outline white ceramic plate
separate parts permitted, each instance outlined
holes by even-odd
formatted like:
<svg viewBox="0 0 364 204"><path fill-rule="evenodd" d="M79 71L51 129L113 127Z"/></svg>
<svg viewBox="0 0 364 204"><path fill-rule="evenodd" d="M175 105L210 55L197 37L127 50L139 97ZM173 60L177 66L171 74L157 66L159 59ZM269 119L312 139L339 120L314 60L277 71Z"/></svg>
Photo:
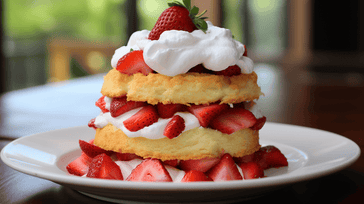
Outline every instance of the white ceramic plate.
<svg viewBox="0 0 364 204"><path fill-rule="evenodd" d="M265 145L273 145L279 148L288 159L289 166L276 169L271 169L264 171L267 177L254 180L232 181L222 182L166 183L130 182L85 178L69 175L65 166L81 154L78 144L78 139L87 140L94 138L94 130L86 126L64 129L32 135L20 138L8 144L1 152L1 158L6 164L14 169L27 174L52 181L71 188L92 197L113 202L125 201L129 203L149 202L165 202L170 203L189 202L220 203L250 199L283 186L297 182L316 178L336 172L347 167L356 161L360 154L360 149L353 141L336 134L316 129L273 123L267 123L261 131L260 136L260 144Z"/></svg>

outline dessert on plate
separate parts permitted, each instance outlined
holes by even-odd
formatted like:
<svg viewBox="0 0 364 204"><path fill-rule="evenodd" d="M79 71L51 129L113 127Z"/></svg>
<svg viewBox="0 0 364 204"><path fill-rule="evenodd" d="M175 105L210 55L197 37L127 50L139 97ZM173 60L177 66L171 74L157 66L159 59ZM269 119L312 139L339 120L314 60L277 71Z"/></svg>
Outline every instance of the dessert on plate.
<svg viewBox="0 0 364 204"><path fill-rule="evenodd" d="M191 7L190 1L170 3L170 7L163 12L151 31L144 30L133 33L126 45L116 50L111 62L113 69L106 74L101 91L102 95L96 102L102 113L89 122L89 126L96 130L95 138L90 141L79 141L82 155L68 165L67 169L70 174L95 178L114 179L132 181L178 182L240 180L264 177L264 169L289 165L286 158L278 149L272 146L261 147L259 143L259 131L264 125L267 119L262 114L256 102L262 94L257 82L257 75L253 70L253 62L247 55L246 47L234 39L230 30L215 26L210 22L205 22L197 7Z"/></svg>

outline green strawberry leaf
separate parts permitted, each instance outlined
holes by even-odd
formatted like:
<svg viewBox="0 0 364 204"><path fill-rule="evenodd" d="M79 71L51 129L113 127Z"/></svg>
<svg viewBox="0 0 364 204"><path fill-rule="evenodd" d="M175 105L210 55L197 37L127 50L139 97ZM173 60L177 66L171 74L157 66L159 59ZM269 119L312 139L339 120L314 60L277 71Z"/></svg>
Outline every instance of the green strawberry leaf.
<svg viewBox="0 0 364 204"><path fill-rule="evenodd" d="M178 6L184 7L186 6L182 3L177 1L173 1L175 2L167 3L169 7Z"/></svg>
<svg viewBox="0 0 364 204"><path fill-rule="evenodd" d="M190 15L195 16L198 14L199 10L199 8L195 6L191 9L190 14Z"/></svg>
<svg viewBox="0 0 364 204"><path fill-rule="evenodd" d="M183 2L186 8L190 11L191 9L191 0L183 0Z"/></svg>
<svg viewBox="0 0 364 204"><path fill-rule="evenodd" d="M194 23L197 27L198 28L204 32L205 34L208 28L208 27L207 23L202 19L197 18L193 20Z"/></svg>

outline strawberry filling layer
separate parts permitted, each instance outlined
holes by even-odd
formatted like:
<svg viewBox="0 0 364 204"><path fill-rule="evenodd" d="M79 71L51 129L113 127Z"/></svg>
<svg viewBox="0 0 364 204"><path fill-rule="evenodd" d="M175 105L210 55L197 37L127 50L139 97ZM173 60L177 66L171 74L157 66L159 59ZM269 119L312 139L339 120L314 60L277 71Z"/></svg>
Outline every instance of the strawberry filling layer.
<svg viewBox="0 0 364 204"><path fill-rule="evenodd" d="M233 157L227 153L218 158L210 158L195 160L181 160L161 161L157 159L143 159L135 154L119 153L104 150L94 145L92 140L88 142L80 140L79 142L82 153L80 157L68 164L66 168L69 173L78 176L116 180L137 181L162 182L183 182L206 181L219 181L255 179L264 177L264 170L274 167L276 168L285 166L289 166L287 160L280 150L273 146L267 146L250 155L242 157Z"/></svg>
<svg viewBox="0 0 364 204"><path fill-rule="evenodd" d="M218 130L223 133L230 134L241 129L250 128L257 130L262 128L266 120L264 116L262 115L258 106L255 102L245 102L238 104L231 104L231 105L215 103L207 105L195 105L187 106L179 104L160 104L153 106L143 102L127 101L126 96L117 98L111 98L103 96L95 103L101 110L101 114L89 122L89 126L95 128L102 128L110 123L121 130L129 137L144 137L150 139L160 139L166 137L171 139L178 136L185 131L198 127L210 128Z"/></svg>

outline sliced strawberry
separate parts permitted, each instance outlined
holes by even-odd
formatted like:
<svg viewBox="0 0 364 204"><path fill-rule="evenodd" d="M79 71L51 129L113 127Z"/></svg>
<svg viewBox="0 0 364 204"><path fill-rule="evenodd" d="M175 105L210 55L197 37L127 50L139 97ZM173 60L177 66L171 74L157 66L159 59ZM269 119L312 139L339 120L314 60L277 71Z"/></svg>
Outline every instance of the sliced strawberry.
<svg viewBox="0 0 364 204"><path fill-rule="evenodd" d="M148 106L145 106L141 109L135 114L123 122L124 126L130 131L134 132L139 130L145 127L149 126L158 121L159 116L158 115L157 111L154 106L150 105L146 105Z"/></svg>
<svg viewBox="0 0 364 204"><path fill-rule="evenodd" d="M185 123L184 119L180 116L178 115L174 115L171 120L167 123L166 127L165 127L163 135L169 138L170 139L174 138L181 134L182 132L185 128Z"/></svg>
<svg viewBox="0 0 364 204"><path fill-rule="evenodd" d="M251 112L245 109L241 108L231 108L219 115L214 119L211 122L210 127L219 131L223 133L230 134L231 134L236 131L243 129L252 127L256 122L257 119L255 117Z"/></svg>
<svg viewBox="0 0 364 204"><path fill-rule="evenodd" d="M129 161L135 159L141 159L143 158L135 154L129 153L115 153L116 156L118 160L123 161Z"/></svg>
<svg viewBox="0 0 364 204"><path fill-rule="evenodd" d="M79 144L82 151L87 155L92 158L93 158L98 155L104 153L110 155L112 154L112 152L105 150L97 146L82 140L79 140Z"/></svg>
<svg viewBox="0 0 364 204"><path fill-rule="evenodd" d="M254 130L260 130L264 125L266 121L266 117L264 116L262 117L257 119L256 123L251 127L250 128Z"/></svg>
<svg viewBox="0 0 364 204"><path fill-rule="evenodd" d="M202 64L199 64L189 70L188 72L203 73L211 73L211 70L206 69Z"/></svg>
<svg viewBox="0 0 364 204"><path fill-rule="evenodd" d="M88 140L90 141L87 143L92 144L94 143L94 139L90 139L92 140Z"/></svg>
<svg viewBox="0 0 364 204"><path fill-rule="evenodd" d="M112 99L110 106L110 113L112 117L117 117L123 114L124 113L136 108L142 107L147 105L147 103L145 102L127 101L127 97L125 96L121 97L116 97Z"/></svg>
<svg viewBox="0 0 364 204"><path fill-rule="evenodd" d="M158 113L160 117L165 119L166 118L171 118L174 114L178 112L182 112L186 110L186 106L182 104L168 104L158 103L157 106Z"/></svg>
<svg viewBox="0 0 364 204"><path fill-rule="evenodd" d="M93 158L89 167L86 177L94 178L109 179L119 180L123 180L123 176L121 172L120 168L108 155L104 154L100 154Z"/></svg>
<svg viewBox="0 0 364 204"><path fill-rule="evenodd" d="M158 182L172 182L172 179L170 175L160 160L156 159L146 159L135 168L134 168L129 176L126 180L129 181L139 181Z"/></svg>
<svg viewBox="0 0 364 204"><path fill-rule="evenodd" d="M255 153L257 158L256 158L258 163L263 169L267 169L273 167L277 168L279 167L288 166L288 162L286 157L283 155L279 149L271 145L270 145L268 146L267 146L260 148L260 150Z"/></svg>
<svg viewBox="0 0 364 204"><path fill-rule="evenodd" d="M103 96L99 98L95 103L95 105L99 107L103 113L109 112L109 110L105 108L107 107L105 107L106 105L105 99L104 101L105 96Z"/></svg>
<svg viewBox="0 0 364 204"><path fill-rule="evenodd" d="M200 105L192 105L189 107L187 107L188 111L194 115L195 115L199 122L202 127L208 127L208 126L213 119L223 112L229 108L230 107L226 104L222 104L214 103L215 104L204 105L206 104Z"/></svg>
<svg viewBox="0 0 364 204"><path fill-rule="evenodd" d="M88 172L89 166L92 160L93 159L89 157L83 152L82 152L80 157L79 157L67 165L66 168L69 173L74 175L81 176L85 175Z"/></svg>
<svg viewBox="0 0 364 204"><path fill-rule="evenodd" d="M173 167L177 167L179 163L179 160L175 159L173 160L169 160L163 161L164 166L165 165L168 165Z"/></svg>
<svg viewBox="0 0 364 204"><path fill-rule="evenodd" d="M245 108L245 106L244 102L240 102L242 103L237 103L233 104L233 108Z"/></svg>
<svg viewBox="0 0 364 204"><path fill-rule="evenodd" d="M244 50L243 56L247 56L247 50L245 44L244 46L245 52Z"/></svg>
<svg viewBox="0 0 364 204"><path fill-rule="evenodd" d="M153 71L145 62L143 56L143 51L141 50L136 50L128 53L118 60L117 66L116 69L117 70L121 73L125 74L132 75L136 73L141 73L145 75L149 75L148 74L153 72Z"/></svg>
<svg viewBox="0 0 364 204"><path fill-rule="evenodd" d="M88 123L88 126L92 128L97 129L97 127L95 125L95 118L91 119Z"/></svg>
<svg viewBox="0 0 364 204"><path fill-rule="evenodd" d="M230 77L235 75L239 75L241 74L241 70L239 66L235 65L234 66L230 66L224 70L220 71L216 71L212 73L216 75L221 75Z"/></svg>
<svg viewBox="0 0 364 204"><path fill-rule="evenodd" d="M214 166L219 163L220 159L219 157L214 157L216 158L206 158L195 160L181 160L179 164L180 169L184 170L185 171L195 170L203 172L205 172L212 168Z"/></svg>
<svg viewBox="0 0 364 204"><path fill-rule="evenodd" d="M255 153L241 157L233 157L234 160L237 164L242 163L253 162L257 162L256 155Z"/></svg>
<svg viewBox="0 0 364 204"><path fill-rule="evenodd" d="M188 170L182 179L181 182L189 182L206 181L213 181L212 179L205 174L203 172L194 170L190 170L189 172Z"/></svg>
<svg viewBox="0 0 364 204"><path fill-rule="evenodd" d="M249 162L245 163L242 163L238 164L242 171L244 180L250 179L263 178L264 176L264 171L262 167L258 164L255 162Z"/></svg>
<svg viewBox="0 0 364 204"><path fill-rule="evenodd" d="M243 179L231 155L227 153L222 156L222 157L219 163L206 172L206 176L207 175L215 181L220 181L237 180L241 180Z"/></svg>

